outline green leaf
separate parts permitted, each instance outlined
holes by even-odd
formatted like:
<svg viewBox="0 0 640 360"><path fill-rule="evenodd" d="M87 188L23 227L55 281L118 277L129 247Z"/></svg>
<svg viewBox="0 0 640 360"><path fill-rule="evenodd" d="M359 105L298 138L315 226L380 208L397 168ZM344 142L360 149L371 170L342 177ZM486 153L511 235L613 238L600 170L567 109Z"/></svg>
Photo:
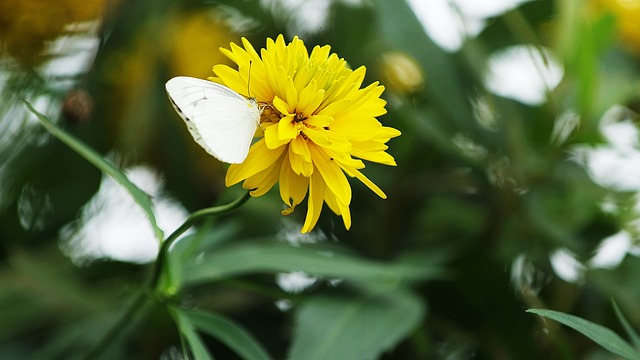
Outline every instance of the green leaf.
<svg viewBox="0 0 640 360"><path fill-rule="evenodd" d="M541 309L528 309L527 312L533 313L554 320L574 329L588 337L601 346L612 353L623 357L627 359L640 359L640 353L636 352L632 347L615 333L609 329L581 318L568 314L551 310Z"/></svg>
<svg viewBox="0 0 640 360"><path fill-rule="evenodd" d="M180 310L181 314L183 318L187 318L190 323L200 331L209 335L219 340L240 355L243 359L252 360L269 360L271 358L262 345L246 330L242 326L231 320L218 314L209 313L200 311Z"/></svg>
<svg viewBox="0 0 640 360"><path fill-rule="evenodd" d="M171 311L181 336L187 341L192 353L196 360L212 360L213 358L209 353L205 345L200 337L197 333L193 324L188 316L183 313L180 309L174 308Z"/></svg>
<svg viewBox="0 0 640 360"><path fill-rule="evenodd" d="M419 263L415 260L395 263L388 263L376 262L341 253L317 246L301 247L294 247L284 242L251 242L249 243L236 243L206 254L195 263L185 265L183 269L183 280L186 285L218 280L250 273L273 273L297 271L303 271L316 276L335 277L367 283L376 282L379 286L382 282L393 285L402 281L421 280L442 276L443 270L426 262Z"/></svg>
<svg viewBox="0 0 640 360"><path fill-rule="evenodd" d="M616 315L618 319L623 326L627 334L631 339L633 344L636 349L640 349L640 338L637 333L632 327L622 313L619 307L616 302L612 298L612 304Z"/></svg>
<svg viewBox="0 0 640 360"><path fill-rule="evenodd" d="M153 204L149 195L132 183L122 171L89 146L62 129L44 115L36 110L29 102L23 100L28 109L39 119L42 125L47 131L95 166L104 173L110 176L120 184L123 188L127 190L134 200L143 210L148 218L155 233L156 238L161 242L163 238L163 232L158 226L154 211Z"/></svg>
<svg viewBox="0 0 640 360"><path fill-rule="evenodd" d="M289 360L342 359L372 359L379 358L382 352L389 350L404 338L419 324L425 313L424 304L408 292L397 291L346 297L326 296L315 297L303 304L296 313L296 327L295 336L289 355Z"/></svg>

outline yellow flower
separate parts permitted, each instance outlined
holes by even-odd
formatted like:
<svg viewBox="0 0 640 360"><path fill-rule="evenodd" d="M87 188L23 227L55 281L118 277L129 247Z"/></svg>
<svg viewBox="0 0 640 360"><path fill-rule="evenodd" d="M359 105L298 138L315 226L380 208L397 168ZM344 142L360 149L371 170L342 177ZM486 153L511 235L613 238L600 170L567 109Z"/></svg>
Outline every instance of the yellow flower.
<svg viewBox="0 0 640 360"><path fill-rule="evenodd" d="M276 40L267 39L266 47L258 53L246 38L242 39L243 48L233 43L221 51L239 66L237 70L225 65L217 65L212 68L216 76L209 79L223 84L240 93L255 98L263 108L260 127L256 134L260 139L253 144L245 161L241 164L231 164L226 175L226 185L231 186L244 180L243 187L250 190L252 196L262 196L279 181L280 195L287 207L282 213L287 216L308 194L306 219L301 230L304 234L314 228L325 202L335 214L342 216L346 229L351 227L350 205L352 193L346 176L357 178L383 199L387 197L382 190L359 171L365 167L364 160L395 166L395 160L386 152L388 139L401 135L397 129L383 126L376 118L386 113L384 100L379 97L385 88L376 82L360 89L366 70L364 66L351 71L345 60L330 52L330 46L316 46L309 54L302 40L295 37L288 45L281 34Z"/></svg>

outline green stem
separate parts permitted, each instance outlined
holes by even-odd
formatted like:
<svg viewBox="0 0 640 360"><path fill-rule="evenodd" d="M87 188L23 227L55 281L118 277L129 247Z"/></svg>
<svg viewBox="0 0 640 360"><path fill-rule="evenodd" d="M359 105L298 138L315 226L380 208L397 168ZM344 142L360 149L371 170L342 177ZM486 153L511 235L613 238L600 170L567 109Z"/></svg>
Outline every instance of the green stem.
<svg viewBox="0 0 640 360"><path fill-rule="evenodd" d="M85 360L94 359L100 356L106 348L123 330L132 320L135 315L148 301L147 291L154 291L158 284L161 275L162 265L165 260L169 249L172 243L199 220L205 217L227 214L237 209L248 200L251 192L247 192L245 195L231 203L225 205L198 210L190 215L181 226L177 229L163 241L157 258L155 262L150 282L147 289L140 292L118 320L105 334L102 338L84 357Z"/></svg>
<svg viewBox="0 0 640 360"><path fill-rule="evenodd" d="M225 205L198 210L190 215L181 226L166 238L161 245L158 256L154 265L150 283L150 289L155 289L157 286L160 279L162 267L170 247L177 238L185 232L199 220L205 217L227 214L234 211L246 202L250 196L250 192L247 192L244 196L231 203Z"/></svg>
<svg viewBox="0 0 640 360"><path fill-rule="evenodd" d="M90 350L83 358L87 360L99 358L104 351L123 330L127 325L131 323L136 314L143 306L148 298L145 291L140 291L129 306L114 325L109 329L97 344L93 346Z"/></svg>

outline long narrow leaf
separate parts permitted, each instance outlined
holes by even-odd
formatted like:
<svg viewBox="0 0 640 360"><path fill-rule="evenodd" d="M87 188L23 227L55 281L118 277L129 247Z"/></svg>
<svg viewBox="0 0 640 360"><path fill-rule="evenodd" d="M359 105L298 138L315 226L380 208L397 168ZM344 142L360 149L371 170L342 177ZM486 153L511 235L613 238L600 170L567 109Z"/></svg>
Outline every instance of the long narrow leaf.
<svg viewBox="0 0 640 360"><path fill-rule="evenodd" d="M197 333L194 325L187 316L178 309L174 309L171 311L181 336L186 340L195 359L196 360L213 360L213 357L209 353L205 345L200 337Z"/></svg>
<svg viewBox="0 0 640 360"><path fill-rule="evenodd" d="M623 357L627 359L640 359L640 354L636 351L626 342L615 333L607 328L578 317L568 314L551 310L541 309L528 309L527 312L533 313L554 320L574 329L591 339L604 348L612 353Z"/></svg>
<svg viewBox="0 0 640 360"><path fill-rule="evenodd" d="M413 262L389 263L376 262L345 254L325 251L312 247L295 247L283 242L253 242L249 243L233 244L204 255L198 262L184 266L183 279L186 285L218 280L250 273L273 273L297 271L303 271L316 276L332 277L369 282L394 284L401 281L424 280L442 276L443 272L440 268L432 266L428 263L417 264Z"/></svg>
<svg viewBox="0 0 640 360"><path fill-rule="evenodd" d="M149 220L154 231L156 238L161 242L163 238L163 232L158 226L150 196L132 183L122 171L89 146L65 131L59 127L44 115L36 110L29 102L23 100L28 109L39 119L41 124L46 130L88 161L104 173L110 176L120 184L124 189L128 191L136 203L138 203L145 213Z"/></svg>
<svg viewBox="0 0 640 360"><path fill-rule="evenodd" d="M630 338L636 350L640 350L640 338L637 333L632 327L626 319L623 314L616 302L612 298L612 304L616 315L618 319L623 326L627 334Z"/></svg>
<svg viewBox="0 0 640 360"><path fill-rule="evenodd" d="M184 310L180 309L182 316L187 318L196 329L217 339L239 354L243 359L250 360L270 360L271 358L262 345L248 332L241 326L230 319L217 314L195 311Z"/></svg>

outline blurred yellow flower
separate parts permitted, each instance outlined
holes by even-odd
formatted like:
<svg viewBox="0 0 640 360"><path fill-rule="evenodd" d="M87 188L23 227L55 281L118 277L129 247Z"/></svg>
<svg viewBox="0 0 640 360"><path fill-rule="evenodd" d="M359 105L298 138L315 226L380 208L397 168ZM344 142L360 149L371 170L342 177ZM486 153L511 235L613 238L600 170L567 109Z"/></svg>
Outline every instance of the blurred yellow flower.
<svg viewBox="0 0 640 360"><path fill-rule="evenodd" d="M386 152L388 139L401 135L397 129L383 126L376 118L386 113L384 100L380 98L384 88L377 81L361 89L366 69L363 65L354 71L348 68L346 61L330 51L330 46L316 46L309 54L302 40L295 37L288 45L281 34L276 40L267 39L266 47L258 53L246 38L242 39L243 48L234 43L221 51L239 66L237 70L225 65L217 65L212 68L216 76L209 79L223 84L241 94L256 98L263 108L261 120L262 138L253 144L245 161L241 164L231 164L226 175L226 185L230 186L243 181L243 187L251 191L252 196L262 196L279 181L280 195L287 207L282 213L287 216L308 194L306 218L301 230L304 234L313 229L317 222L325 202L334 213L341 216L347 230L351 225L350 205L352 193L346 175L357 178L382 198L386 198L384 192L359 171L365 167L364 160L395 166L395 160Z"/></svg>
<svg viewBox="0 0 640 360"><path fill-rule="evenodd" d="M222 21L218 20L209 12L196 11L191 13L183 14L175 18L167 29L167 43L170 47L169 57L172 74L202 78L210 74L211 68L211 63L229 63L228 59L222 55L218 49L232 40L230 29Z"/></svg>
<svg viewBox="0 0 640 360"><path fill-rule="evenodd" d="M609 11L616 17L617 23L617 29L623 45L640 56L640 0L598 0L598 5L603 8Z"/></svg>
<svg viewBox="0 0 640 360"><path fill-rule="evenodd" d="M410 55L400 52L395 51L382 54L381 61L382 75L391 89L402 93L415 91L423 85L424 79L422 70L418 63Z"/></svg>

